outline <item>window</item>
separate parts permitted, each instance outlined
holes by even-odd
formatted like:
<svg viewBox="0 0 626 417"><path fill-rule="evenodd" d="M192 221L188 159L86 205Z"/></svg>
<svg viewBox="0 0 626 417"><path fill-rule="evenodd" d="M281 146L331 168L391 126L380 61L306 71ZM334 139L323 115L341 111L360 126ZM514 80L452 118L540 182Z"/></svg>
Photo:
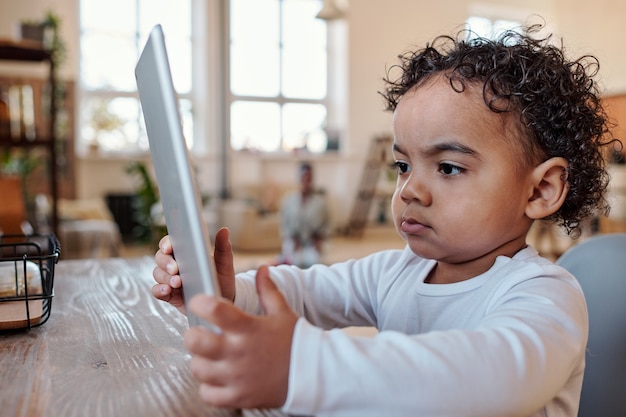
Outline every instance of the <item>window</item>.
<svg viewBox="0 0 626 417"><path fill-rule="evenodd" d="M327 34L325 21L315 18L322 5L320 0L230 0L229 94L228 101L230 120L230 144L235 151L245 149L268 152L276 152L304 149L320 153L326 149L327 139L325 131L327 112Z"/></svg>
<svg viewBox="0 0 626 417"><path fill-rule="evenodd" d="M80 24L81 28L80 49L80 135L82 148L93 145L104 151L123 152L144 151L148 149L148 143L135 84L134 67L152 26L158 23L163 24L175 86L180 98L180 109L186 138L189 146L193 145L193 128L191 90L192 69L191 54L191 0L109 0L105 2L98 0L80 0Z"/></svg>
<svg viewBox="0 0 626 417"><path fill-rule="evenodd" d="M499 19L491 19L483 17L473 16L468 18L466 22L471 32L469 37L481 37L491 39L495 39L501 34L508 30L513 30L521 28L521 23L513 20Z"/></svg>

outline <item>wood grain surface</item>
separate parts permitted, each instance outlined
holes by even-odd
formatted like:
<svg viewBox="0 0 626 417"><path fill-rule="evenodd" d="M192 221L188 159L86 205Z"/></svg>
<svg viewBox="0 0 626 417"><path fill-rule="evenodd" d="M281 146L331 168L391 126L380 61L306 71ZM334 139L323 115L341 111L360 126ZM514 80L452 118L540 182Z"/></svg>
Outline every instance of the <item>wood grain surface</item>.
<svg viewBox="0 0 626 417"><path fill-rule="evenodd" d="M31 330L0 335L0 415L22 417L48 416L52 417L147 416L285 416L277 410L229 410L213 408L201 402L197 394L197 386L188 369L188 356L182 342L182 334L187 327L187 319L168 304L155 300L151 295L153 259L146 257L133 259L114 258L99 260L61 261L56 267L51 317L46 323Z"/></svg>

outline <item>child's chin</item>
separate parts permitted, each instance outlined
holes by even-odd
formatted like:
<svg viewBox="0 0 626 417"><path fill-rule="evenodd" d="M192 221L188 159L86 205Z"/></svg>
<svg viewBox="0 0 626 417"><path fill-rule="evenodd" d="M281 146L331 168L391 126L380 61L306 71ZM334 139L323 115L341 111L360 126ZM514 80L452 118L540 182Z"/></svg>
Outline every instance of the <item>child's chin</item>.
<svg viewBox="0 0 626 417"><path fill-rule="evenodd" d="M433 247L422 240L414 236L410 235L403 235L402 237L407 243L412 252L416 255L423 258L430 259L437 259L437 254Z"/></svg>

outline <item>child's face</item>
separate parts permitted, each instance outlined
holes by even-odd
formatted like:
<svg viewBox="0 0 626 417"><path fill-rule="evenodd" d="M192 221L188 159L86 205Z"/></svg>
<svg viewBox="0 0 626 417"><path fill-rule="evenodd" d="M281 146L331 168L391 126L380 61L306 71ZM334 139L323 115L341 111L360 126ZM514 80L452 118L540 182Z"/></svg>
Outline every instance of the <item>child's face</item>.
<svg viewBox="0 0 626 417"><path fill-rule="evenodd" d="M393 217L396 228L416 254L445 263L466 266L478 273L489 268L497 255L511 256L525 246L525 237L532 221L524 214L528 201L534 196L530 178L532 167L526 167L521 156L522 149L512 136L514 129L504 127L517 116L506 114L497 114L489 110L483 101L481 88L468 85L463 93L457 93L452 89L447 78L437 76L407 93L399 102L394 114L394 157L398 165L398 179L392 202Z"/></svg>

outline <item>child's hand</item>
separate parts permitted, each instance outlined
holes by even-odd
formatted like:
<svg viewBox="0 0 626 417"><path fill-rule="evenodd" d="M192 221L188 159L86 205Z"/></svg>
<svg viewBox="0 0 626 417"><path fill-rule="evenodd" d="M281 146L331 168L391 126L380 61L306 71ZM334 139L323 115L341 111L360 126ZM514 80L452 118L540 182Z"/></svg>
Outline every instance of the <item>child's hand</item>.
<svg viewBox="0 0 626 417"><path fill-rule="evenodd" d="M275 408L283 405L287 397L290 356L293 332L298 319L296 315L288 306L284 298L270 278L267 266L263 266L257 272L256 285L259 298L265 312L265 316L252 316L243 312L230 303L220 298L201 295L196 296L191 300L190 309L199 317L214 324L222 330L221 334L214 333L202 327L192 327L184 335L185 346L193 355L190 365L192 374L200 383L199 394L204 401L219 407L252 408Z"/></svg>
<svg viewBox="0 0 626 417"><path fill-rule="evenodd" d="M185 307L181 289L182 283L179 273L178 266L173 256L173 248L169 236L164 236L159 243L159 249L155 255L156 266L153 272L153 276L157 284L153 286L152 291L154 297L167 302L178 308L181 312L185 313ZM235 283L232 248L229 239L229 229L223 228L217 231L215 239L214 259L222 296L227 299L233 301L235 297Z"/></svg>
<svg viewBox="0 0 626 417"><path fill-rule="evenodd" d="M178 269L178 265L173 257L173 250L169 236L164 236L159 243L159 248L154 257L157 265L153 271L153 278L157 283L152 288L152 293L154 297L160 300L168 302L179 309L181 312L185 313L185 306L181 288L182 284Z"/></svg>

